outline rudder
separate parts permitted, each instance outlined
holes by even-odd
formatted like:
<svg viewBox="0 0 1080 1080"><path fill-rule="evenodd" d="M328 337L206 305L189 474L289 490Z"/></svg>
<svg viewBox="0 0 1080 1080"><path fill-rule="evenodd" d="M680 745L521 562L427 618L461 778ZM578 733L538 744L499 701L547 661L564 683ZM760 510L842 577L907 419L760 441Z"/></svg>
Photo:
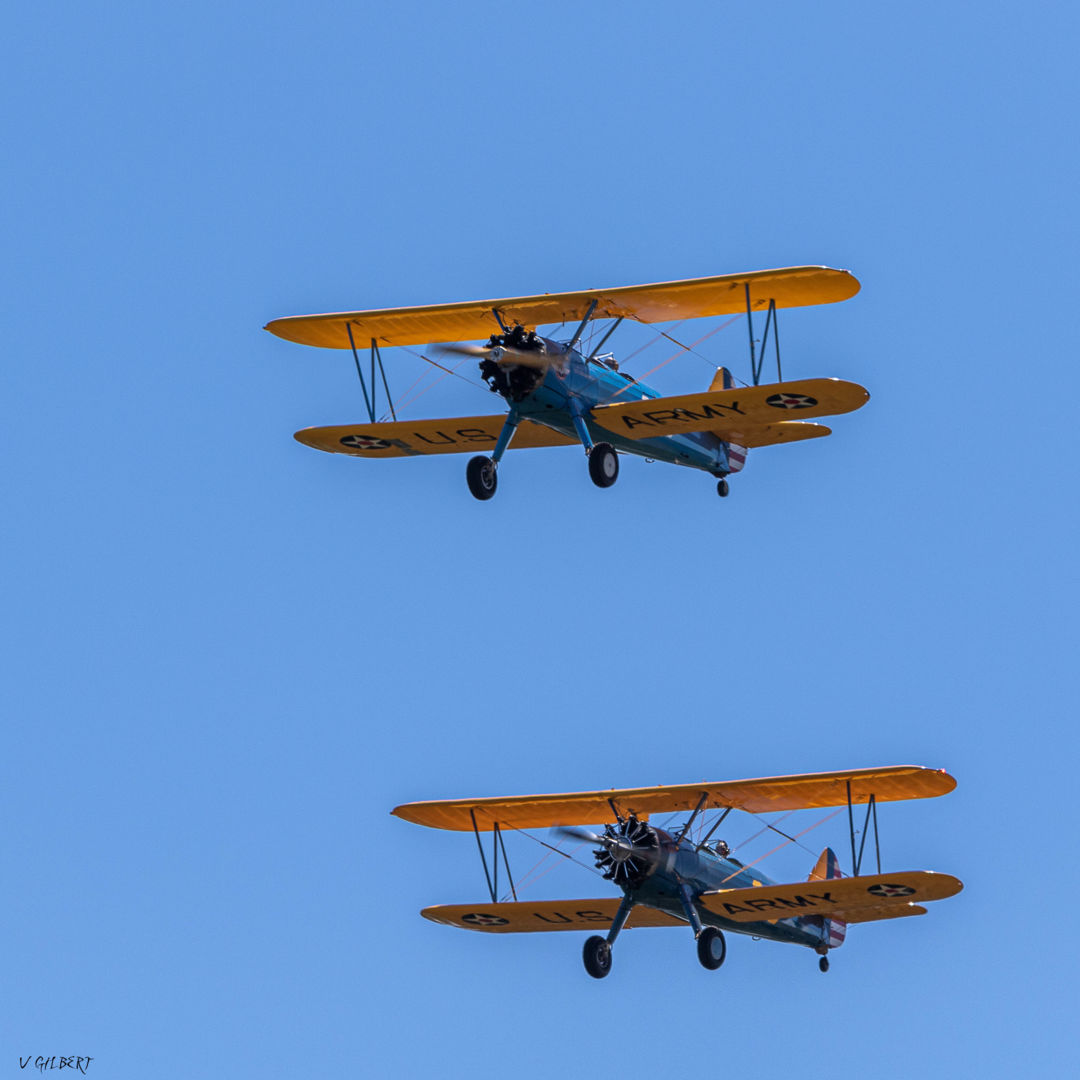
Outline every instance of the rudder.
<svg viewBox="0 0 1080 1080"><path fill-rule="evenodd" d="M822 852L808 878L809 882L834 879L845 877L839 867L838 859L835 853L831 848L827 847ZM822 918L824 943L830 948L838 947L845 941L847 922L834 918Z"/></svg>
<svg viewBox="0 0 1080 1080"><path fill-rule="evenodd" d="M740 471L744 467L748 451L746 447L727 442L729 474ZM709 391L728 390L734 388L735 383L730 371L726 367L720 366L717 370L709 387Z"/></svg>

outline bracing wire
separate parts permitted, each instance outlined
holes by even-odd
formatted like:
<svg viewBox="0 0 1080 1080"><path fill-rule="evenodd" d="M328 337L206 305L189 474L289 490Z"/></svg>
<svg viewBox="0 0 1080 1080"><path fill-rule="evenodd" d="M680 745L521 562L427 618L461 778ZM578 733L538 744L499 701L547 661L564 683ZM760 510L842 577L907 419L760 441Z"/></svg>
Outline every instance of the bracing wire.
<svg viewBox="0 0 1080 1080"><path fill-rule="evenodd" d="M514 826L510 826L511 828L544 847L583 868L599 876L603 876L599 870L574 858L572 854L535 836L524 829ZM533 873L550 856L545 856L518 882L518 888L521 892L525 886L521 883L527 880ZM541 877L545 876L557 863L527 883L530 887Z"/></svg>
<svg viewBox="0 0 1080 1080"><path fill-rule="evenodd" d="M690 345L685 345L664 331L660 331L657 338L653 338L652 344L661 337L671 341L679 346L679 350L660 363L636 379L639 383L664 367L685 352L689 352L708 363L715 370L715 363L696 351L696 347L706 340L725 328L742 316L736 315L711 330ZM603 402L605 404L609 403L624 393L631 384L621 388Z"/></svg>
<svg viewBox="0 0 1080 1080"><path fill-rule="evenodd" d="M427 356L410 348L403 346L405 351L425 361L444 373L411 397L407 397L423 379L426 373L422 374L408 389L395 404L395 409L399 411L415 403L421 397L440 383L448 375L453 375L469 385L479 389L487 389L482 383L462 375L458 370L470 357L463 357L453 368L448 368Z"/></svg>
<svg viewBox="0 0 1080 1080"><path fill-rule="evenodd" d="M736 871L723 880L721 885L768 858L793 842L798 842L798 838L815 829L840 813L844 807L840 807L821 819L751 862L742 866ZM756 836L767 830L763 829Z"/></svg>

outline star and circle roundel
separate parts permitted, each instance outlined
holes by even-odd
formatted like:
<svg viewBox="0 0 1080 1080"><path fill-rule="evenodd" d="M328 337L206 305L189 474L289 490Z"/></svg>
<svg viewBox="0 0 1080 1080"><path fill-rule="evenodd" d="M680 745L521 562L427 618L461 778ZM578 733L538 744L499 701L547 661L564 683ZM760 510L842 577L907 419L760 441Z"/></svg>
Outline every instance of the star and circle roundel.
<svg viewBox="0 0 1080 1080"><path fill-rule="evenodd" d="M369 436L351 434L343 437L339 440L342 445L347 447L365 450L370 450L385 449L391 446L390 442L380 438Z"/></svg>
<svg viewBox="0 0 1080 1080"><path fill-rule="evenodd" d="M484 913L469 913L461 916L461 921L469 925L478 926L496 926L505 925L510 921L500 916Z"/></svg>
<svg viewBox="0 0 1080 1080"><path fill-rule="evenodd" d="M904 885L891 883L879 883L868 887L867 892L874 896L883 897L901 897L915 894L915 889Z"/></svg>
<svg viewBox="0 0 1080 1080"><path fill-rule="evenodd" d="M807 408L817 405L817 399L808 395L792 393L777 393L766 398L766 404L773 407L790 410Z"/></svg>

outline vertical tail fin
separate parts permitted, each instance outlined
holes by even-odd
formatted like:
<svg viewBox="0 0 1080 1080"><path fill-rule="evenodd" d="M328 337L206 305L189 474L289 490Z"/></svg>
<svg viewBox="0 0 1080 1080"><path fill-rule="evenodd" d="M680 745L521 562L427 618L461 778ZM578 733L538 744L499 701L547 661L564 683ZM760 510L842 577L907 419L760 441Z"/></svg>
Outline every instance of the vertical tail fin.
<svg viewBox="0 0 1080 1080"><path fill-rule="evenodd" d="M834 851L827 847L822 852L809 876L808 880L812 881L825 880L844 877L840 870L837 857Z"/></svg>
<svg viewBox="0 0 1080 1080"><path fill-rule="evenodd" d="M809 876L808 880L813 881L836 879L844 876L839 867L837 856L831 848L826 848L822 852ZM831 918L823 918L823 943L830 948L839 947L845 939L847 923L842 920Z"/></svg>
<svg viewBox="0 0 1080 1080"><path fill-rule="evenodd" d="M708 391L725 390L734 388L734 381L729 370L722 366L717 369Z"/></svg>
<svg viewBox="0 0 1080 1080"><path fill-rule="evenodd" d="M728 442L728 456L729 472L734 473L740 471L744 466L748 452L747 448ZM717 369L708 391L729 390L735 387L734 380L729 370L722 366Z"/></svg>

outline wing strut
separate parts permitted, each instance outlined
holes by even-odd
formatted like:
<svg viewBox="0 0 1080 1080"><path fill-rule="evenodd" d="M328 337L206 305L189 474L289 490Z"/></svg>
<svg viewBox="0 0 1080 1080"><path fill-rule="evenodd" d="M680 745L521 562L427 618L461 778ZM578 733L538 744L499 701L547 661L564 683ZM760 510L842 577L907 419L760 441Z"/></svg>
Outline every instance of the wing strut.
<svg viewBox="0 0 1080 1080"><path fill-rule="evenodd" d="M497 902L496 894L492 884L488 869L486 858L484 854L483 847L480 839L474 811L470 809L470 816L472 820L473 828L477 843L492 904Z"/></svg>
<svg viewBox="0 0 1080 1080"><path fill-rule="evenodd" d="M769 332L771 323L773 331L777 370L777 381L782 382L778 329L778 319L775 298L770 298L765 327L761 344L761 350L760 361L755 357L755 341L753 331L750 286L747 282L744 286L745 290L749 338L752 377L754 386L759 385L764 362Z"/></svg>
<svg viewBox="0 0 1080 1080"><path fill-rule="evenodd" d="M492 903L498 903L498 879L499 857L501 853L512 896L517 902L516 890L513 880L499 823L495 822L493 828L493 866L494 876L491 875L480 837L475 815L475 811L470 809L470 815L484 871L490 897Z"/></svg>
<svg viewBox="0 0 1080 1080"><path fill-rule="evenodd" d="M377 363L392 418L396 421L397 417L389 390L381 355L375 338L370 338L370 346L371 352L370 361L371 395L369 400L367 389L354 338L351 322L346 322L346 329L357 372L361 385L365 403L369 416L370 422L375 423L376 419L375 410L377 385L375 377L376 362Z"/></svg>
<svg viewBox="0 0 1080 1080"><path fill-rule="evenodd" d="M507 876L514 901L517 901L516 891L511 873L502 833L497 824L494 831L495 837L498 841L502 854Z"/></svg>
<svg viewBox="0 0 1080 1080"><path fill-rule="evenodd" d="M866 814L862 830L862 835L857 854L855 844L855 833L851 785L850 779L847 783L847 801L853 872L855 876L859 875L865 844L867 832L867 827L872 819L875 842L875 849L877 868L877 874L881 873L880 849L876 808L876 797L872 792L868 797Z"/></svg>

